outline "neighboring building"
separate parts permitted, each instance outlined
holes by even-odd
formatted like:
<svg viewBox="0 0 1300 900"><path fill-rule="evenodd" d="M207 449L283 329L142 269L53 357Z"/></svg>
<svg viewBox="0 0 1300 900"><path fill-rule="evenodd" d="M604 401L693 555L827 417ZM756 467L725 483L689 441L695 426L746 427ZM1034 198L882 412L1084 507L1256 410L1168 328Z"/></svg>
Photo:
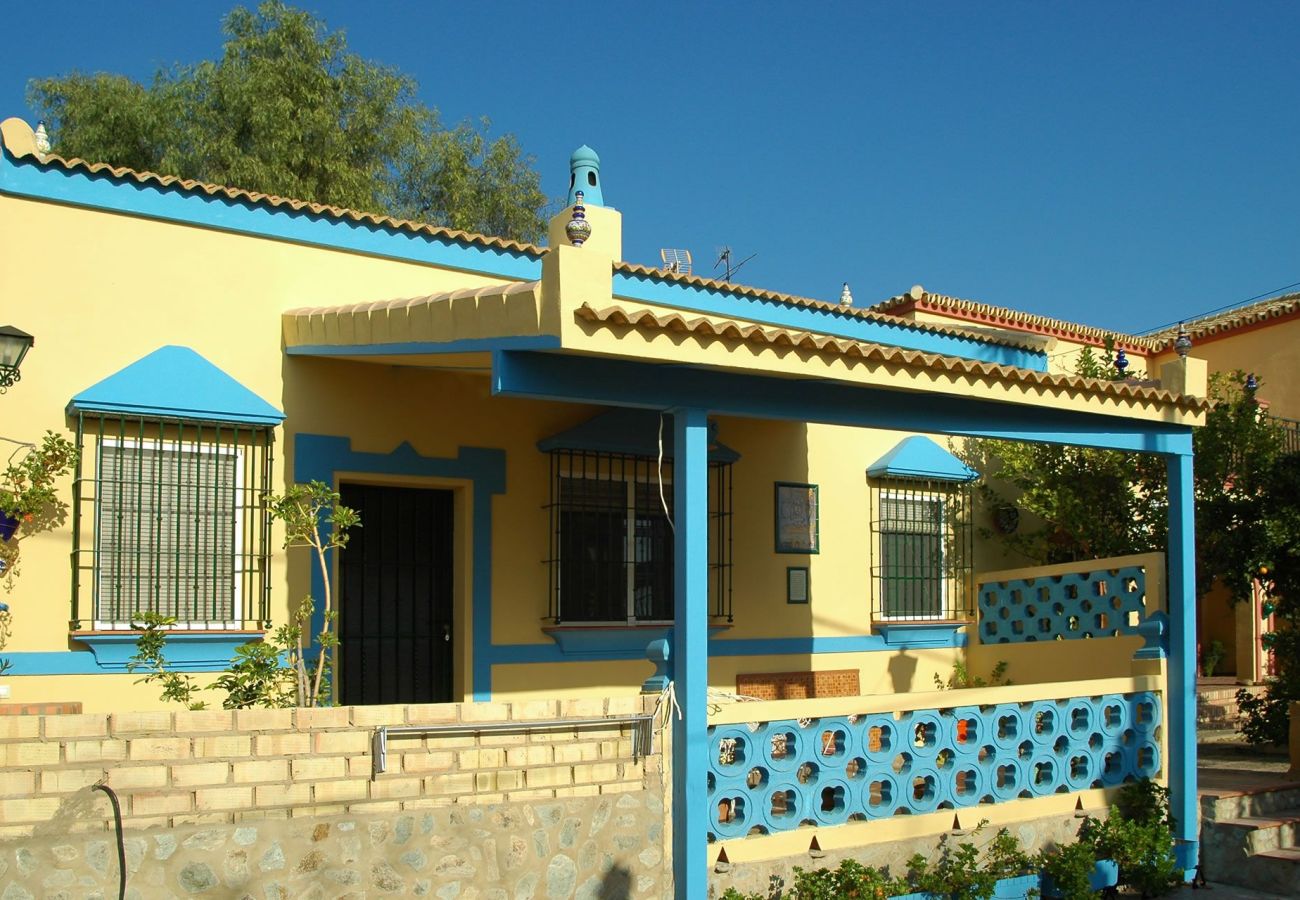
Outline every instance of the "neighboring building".
<svg viewBox="0 0 1300 900"><path fill-rule="evenodd" d="M1300 452L1300 331L1300 294L1288 294L1185 322L1183 326L1191 340L1195 356L1206 361L1209 373L1231 373L1239 371L1256 377L1261 385L1257 398L1284 431L1287 449ZM931 293L918 286L907 293L875 305L871 309L915 321L978 329L989 335L1017 336L1040 340L1053 372L1074 373L1080 351L1088 346L1102 359L1107 340L1129 357L1132 372L1144 377L1177 358L1174 342L1179 332L1179 325L1145 335L1132 335ZM1263 614L1263 592L1257 587L1252 603L1232 604L1225 589L1217 588L1201 599L1198 610L1198 645L1202 651L1214 641L1222 642L1225 653L1215 673L1235 676L1241 684L1259 684L1270 674L1262 636L1272 626Z"/></svg>
<svg viewBox="0 0 1300 900"><path fill-rule="evenodd" d="M157 691L124 671L135 614L150 608L179 618L167 649L177 669L219 672L237 645L284 621L290 605L324 583L305 555L282 552L261 508L264 492L315 478L337 486L364 522L347 551L330 561L342 615L336 698L346 704L578 697L637 692L671 677L683 716L674 721L674 845L679 895L699 897L706 864L724 848L733 862L806 852L810 831L841 847L948 831L956 808L1000 822L1032 822L1104 806L1122 780L1148 774L1171 785L1186 858L1195 853L1191 429L1205 420L1204 366L1192 358L1162 366L1159 387L1081 379L1054 369L1040 339L1009 330L919 321L646 268L621 261L621 214L604 204L597 159L585 149L572 160L590 231L583 243L575 195L551 224L549 248L38 154L26 123L6 120L0 171L0 287L8 320L39 337L19 385L2 398L9 434L31 439L47 428L75 436L83 451L68 526L30 541L12 594L11 687L14 701L80 701L88 711L158 706ZM999 574L976 571L967 468L941 446L947 436L992 436L1156 452L1168 459L1172 501L1168 579L1162 555ZM932 690L963 659L978 674L1006 659L1014 686L945 694ZM766 696L773 703L710 702L707 688Z"/></svg>

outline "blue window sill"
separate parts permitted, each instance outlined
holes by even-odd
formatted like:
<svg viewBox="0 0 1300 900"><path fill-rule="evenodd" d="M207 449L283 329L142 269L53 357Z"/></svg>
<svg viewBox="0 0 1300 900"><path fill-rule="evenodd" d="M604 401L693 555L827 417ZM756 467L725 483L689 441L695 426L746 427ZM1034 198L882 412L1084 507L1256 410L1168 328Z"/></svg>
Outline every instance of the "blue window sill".
<svg viewBox="0 0 1300 900"><path fill-rule="evenodd" d="M643 625L565 625L546 627L542 629L557 645L562 654L578 657L587 656L604 660L624 659L635 660L645 660L647 647L653 641L669 638L672 628L671 624L647 624ZM729 625L714 625L709 628L710 637L729 629Z"/></svg>
<svg viewBox="0 0 1300 900"><path fill-rule="evenodd" d="M966 637L958 633L969 624L967 621L935 621L881 622L873 622L873 631L879 633L887 646L903 648L950 648L964 645Z"/></svg>
<svg viewBox="0 0 1300 900"><path fill-rule="evenodd" d="M165 652L168 668L181 671L222 671L230 665L236 649L243 644L263 639L264 631L168 631ZM126 671L128 660L137 653L136 643L140 633L129 631L72 632L70 638L88 646L98 667L106 671Z"/></svg>

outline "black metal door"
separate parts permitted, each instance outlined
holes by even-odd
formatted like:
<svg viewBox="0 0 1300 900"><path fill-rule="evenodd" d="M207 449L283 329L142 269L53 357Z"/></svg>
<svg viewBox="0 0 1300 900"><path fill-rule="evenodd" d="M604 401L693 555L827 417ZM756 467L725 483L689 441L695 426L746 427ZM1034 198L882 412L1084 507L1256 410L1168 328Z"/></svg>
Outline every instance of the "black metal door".
<svg viewBox="0 0 1300 900"><path fill-rule="evenodd" d="M347 548L339 555L340 611L339 683L341 704L349 705L452 701L452 587L453 499L451 491L345 484L341 485L342 502L358 511L362 527L353 530Z"/></svg>

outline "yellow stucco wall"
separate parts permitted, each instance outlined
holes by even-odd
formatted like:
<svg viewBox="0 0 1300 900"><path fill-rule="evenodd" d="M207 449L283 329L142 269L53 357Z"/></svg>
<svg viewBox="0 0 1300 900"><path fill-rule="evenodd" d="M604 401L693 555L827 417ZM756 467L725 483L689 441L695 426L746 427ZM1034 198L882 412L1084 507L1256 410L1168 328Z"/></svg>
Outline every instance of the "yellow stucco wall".
<svg viewBox="0 0 1300 900"><path fill-rule="evenodd" d="M448 458L464 447L498 448L506 455L506 492L493 500L493 642L549 645L543 631L548 601L546 589L548 458L536 449L536 441L584 421L596 408L492 397L485 372L284 356L281 347L281 315L286 309L418 296L491 284L501 281L460 271L0 195L0 297L5 297L7 320L37 335L37 345L23 366L23 381L3 398L7 436L31 441L47 428L69 433L64 407L74 394L167 343L189 346L288 415L277 435L275 483L291 481L295 433L351 436L354 451L387 454L406 441L422 456ZM871 536L866 468L907 435L897 432L722 417L718 437L742 455L734 471L734 622L719 639L857 636L870 633ZM68 639L71 533L67 527L25 542L23 571L7 598L16 621L8 651L59 651L80 647ZM738 673L858 668L864 694L930 690L934 675L947 676L958 651L936 650L714 658L709 678L716 687L734 691ZM495 666L495 695L509 698L635 692L652 669L647 662L626 661ZM125 675L7 677L14 701L81 700L88 711L158 706L157 691ZM465 482L341 473L342 480L449 487L456 492L455 697L468 695L472 661L469 613L472 511ZM821 552L805 556L774 552L773 485L778 480L819 484ZM668 349L672 339L633 333L585 335L566 309L557 324L593 351L626 354L643 350L706 357L709 347ZM283 622L289 603L308 591L308 559L276 551L272 564L273 619ZM1037 392L924 373L916 376L916 387L976 393L1049 405L1066 402ZM792 349L775 355L744 345L732 348L739 369L789 366L806 355ZM785 568L794 564L811 568L812 603L787 605ZM807 370L849 380L863 377L850 363L813 359ZM1064 405L1116 412L1130 405L1112 399L1082 398ZM609 277L608 265L589 257L589 277Z"/></svg>
<svg viewBox="0 0 1300 900"><path fill-rule="evenodd" d="M1212 335L1195 340L1192 353L1208 362L1209 372L1231 372L1237 370L1255 373L1262 383L1258 398L1268 402L1271 414L1300 421L1300 317L1293 317L1267 321L1258 326L1246 327L1219 335ZM1172 352L1160 356L1161 361L1173 358Z"/></svg>

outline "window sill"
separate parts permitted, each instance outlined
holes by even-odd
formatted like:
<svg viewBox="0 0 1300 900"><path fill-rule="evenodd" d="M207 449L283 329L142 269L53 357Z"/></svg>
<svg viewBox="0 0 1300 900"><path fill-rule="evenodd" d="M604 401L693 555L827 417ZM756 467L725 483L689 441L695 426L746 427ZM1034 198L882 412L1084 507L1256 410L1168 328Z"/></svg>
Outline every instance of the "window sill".
<svg viewBox="0 0 1300 900"><path fill-rule="evenodd" d="M243 644L263 639L264 631L204 631L168 630L165 652L169 669L181 671L222 671L230 665L236 649ZM136 654L136 644L140 631L72 631L69 638L88 646L99 668L109 671L125 672L130 658Z"/></svg>
<svg viewBox="0 0 1300 900"><path fill-rule="evenodd" d="M872 627L874 631L880 634L887 646L906 648L929 648L961 646L964 642L964 635L958 635L959 631L971 623L967 620L898 620L896 621L874 621Z"/></svg>
<svg viewBox="0 0 1300 900"><path fill-rule="evenodd" d="M563 654L574 656L592 656L603 660L614 659L645 660L647 647L652 641L668 638L672 629L672 623L647 623L635 625L589 625L573 624L543 627L543 632L555 642ZM731 625L709 625L709 637L729 629Z"/></svg>

